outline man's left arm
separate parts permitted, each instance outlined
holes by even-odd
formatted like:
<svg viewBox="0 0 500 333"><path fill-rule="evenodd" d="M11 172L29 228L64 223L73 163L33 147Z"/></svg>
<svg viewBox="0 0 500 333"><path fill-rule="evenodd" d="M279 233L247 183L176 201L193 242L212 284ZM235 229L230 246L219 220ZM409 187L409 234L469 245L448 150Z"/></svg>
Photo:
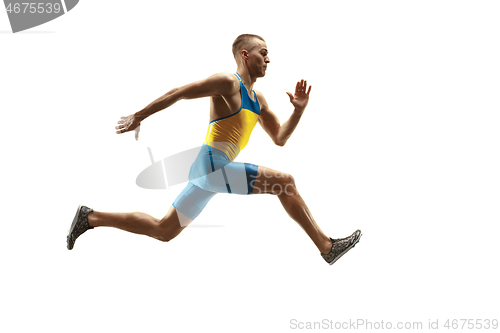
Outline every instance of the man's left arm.
<svg viewBox="0 0 500 333"><path fill-rule="evenodd" d="M311 86L307 87L307 81L302 80L297 83L294 95L293 93L287 92L294 109L289 119L281 126L277 117L269 108L265 99L261 93L258 93L259 101L261 108L261 114L259 118L259 122L268 135L270 136L275 144L279 146L284 146L287 141L297 126L300 119L308 103Z"/></svg>

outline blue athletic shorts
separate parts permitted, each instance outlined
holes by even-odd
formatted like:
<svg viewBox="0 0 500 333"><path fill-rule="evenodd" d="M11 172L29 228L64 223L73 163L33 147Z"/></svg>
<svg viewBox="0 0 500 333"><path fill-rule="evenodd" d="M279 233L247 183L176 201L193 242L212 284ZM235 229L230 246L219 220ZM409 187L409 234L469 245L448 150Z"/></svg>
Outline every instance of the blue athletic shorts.
<svg viewBox="0 0 500 333"><path fill-rule="evenodd" d="M236 162L231 161L226 154L219 150L210 146L204 144L201 149L195 161L192 165L189 174L189 182L187 185L174 201L173 205L177 210L191 219L194 220L204 208L210 199L217 193L252 194L253 190L253 185L257 176L258 166L253 164Z"/></svg>

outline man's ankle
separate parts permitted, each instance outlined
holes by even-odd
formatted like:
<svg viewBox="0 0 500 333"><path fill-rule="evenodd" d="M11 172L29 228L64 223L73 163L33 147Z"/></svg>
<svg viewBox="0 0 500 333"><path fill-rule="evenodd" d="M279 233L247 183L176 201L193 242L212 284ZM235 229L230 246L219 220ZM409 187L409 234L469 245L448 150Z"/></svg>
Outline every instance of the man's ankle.
<svg viewBox="0 0 500 333"><path fill-rule="evenodd" d="M328 240L325 242L324 243L321 250L320 251L321 253L326 254L330 253L333 243L331 239L329 237Z"/></svg>
<svg viewBox="0 0 500 333"><path fill-rule="evenodd" d="M97 225L97 218L95 212L95 210L87 215L87 218L89 226L94 227L98 226Z"/></svg>

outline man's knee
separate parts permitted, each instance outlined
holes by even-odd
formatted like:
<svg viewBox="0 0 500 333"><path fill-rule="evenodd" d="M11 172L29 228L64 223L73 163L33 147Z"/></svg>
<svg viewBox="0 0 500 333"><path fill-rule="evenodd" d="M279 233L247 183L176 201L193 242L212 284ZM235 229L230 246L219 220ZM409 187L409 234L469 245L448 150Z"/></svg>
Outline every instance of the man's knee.
<svg viewBox="0 0 500 333"><path fill-rule="evenodd" d="M295 182L295 180L292 175L288 174L287 175L287 181L284 188L284 193L287 195L295 195L298 193L297 190Z"/></svg>
<svg viewBox="0 0 500 333"><path fill-rule="evenodd" d="M178 235L182 229L180 230L174 230L171 228L162 229L160 228L157 239L163 242L168 242L175 238Z"/></svg>
<svg viewBox="0 0 500 333"><path fill-rule="evenodd" d="M162 242L168 242L174 238L175 238L168 234L162 234L164 235L160 235L157 239L161 241Z"/></svg>
<svg viewBox="0 0 500 333"><path fill-rule="evenodd" d="M295 182L294 178L291 174L285 173L283 178L284 182L284 186L291 185L291 186L295 186Z"/></svg>
<svg viewBox="0 0 500 333"><path fill-rule="evenodd" d="M163 219L158 222L157 233L157 239L163 242L168 242L176 237L184 228L180 225L179 220L175 214L170 214L172 215L167 214L167 217Z"/></svg>
<svg viewBox="0 0 500 333"><path fill-rule="evenodd" d="M297 193L296 187L295 185L295 181L292 175L287 173L281 173L279 178L279 182L273 185L272 192L273 194L278 195L278 196L283 194L288 195L293 195Z"/></svg>

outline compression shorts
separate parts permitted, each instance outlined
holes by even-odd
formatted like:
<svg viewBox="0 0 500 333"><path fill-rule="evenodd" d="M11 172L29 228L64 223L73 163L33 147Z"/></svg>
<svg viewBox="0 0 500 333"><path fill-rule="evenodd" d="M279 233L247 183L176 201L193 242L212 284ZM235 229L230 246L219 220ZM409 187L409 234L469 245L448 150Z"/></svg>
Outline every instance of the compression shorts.
<svg viewBox="0 0 500 333"><path fill-rule="evenodd" d="M244 195L253 193L253 185L257 176L258 166L250 163L243 163L231 161L225 153L215 148L204 144L201 149L195 161L192 165L189 174L189 183L174 201L173 206L180 212L192 220L198 216L212 197L218 193L231 193Z"/></svg>

